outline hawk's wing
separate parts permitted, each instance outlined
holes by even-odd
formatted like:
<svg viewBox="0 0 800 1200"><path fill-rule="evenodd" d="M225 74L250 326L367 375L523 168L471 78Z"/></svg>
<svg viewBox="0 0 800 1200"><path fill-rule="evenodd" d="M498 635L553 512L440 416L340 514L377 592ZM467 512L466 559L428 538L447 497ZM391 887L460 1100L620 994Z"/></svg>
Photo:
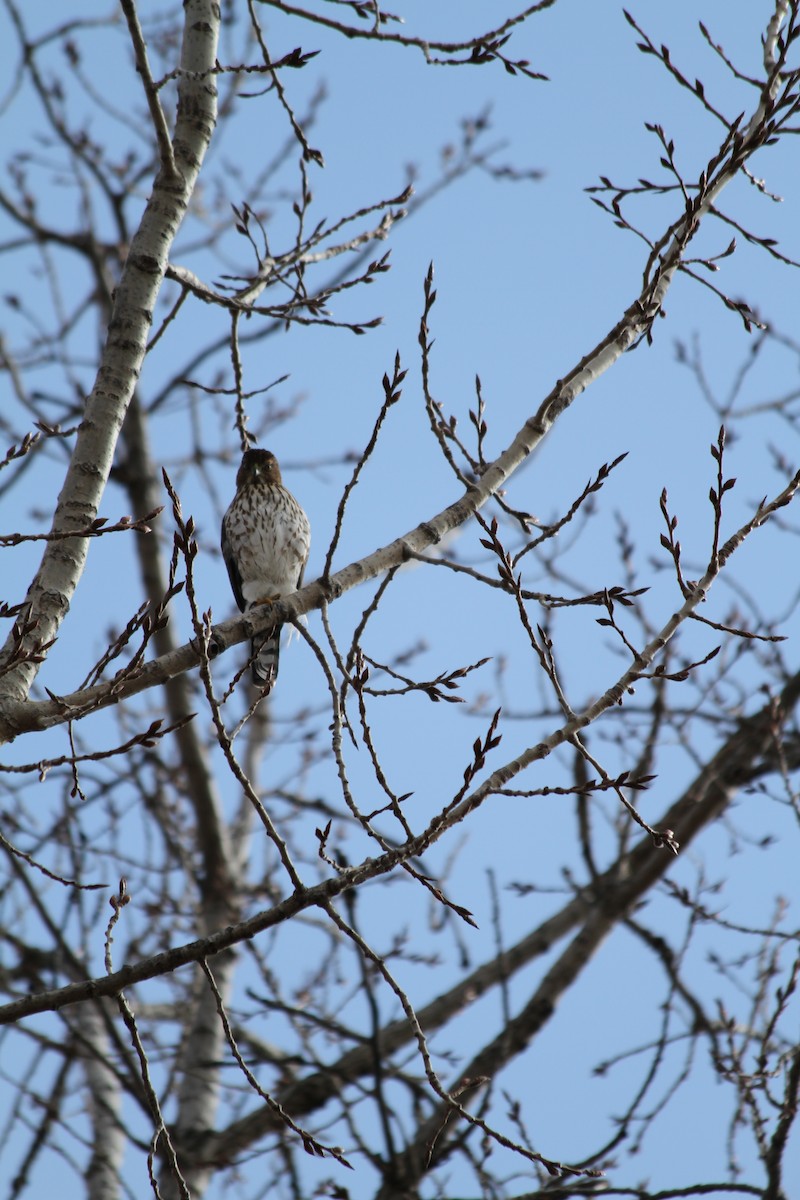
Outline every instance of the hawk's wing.
<svg viewBox="0 0 800 1200"><path fill-rule="evenodd" d="M221 536L221 547L223 556L227 569L233 593L240 611L245 611L246 605L242 590L242 581L238 566L228 535L226 518L223 518Z"/></svg>
<svg viewBox="0 0 800 1200"><path fill-rule="evenodd" d="M299 515L297 534L293 547L297 553L300 563L296 581L294 585L294 590L300 590L303 585L304 574L310 550L310 527L307 516L294 498L292 497Z"/></svg>

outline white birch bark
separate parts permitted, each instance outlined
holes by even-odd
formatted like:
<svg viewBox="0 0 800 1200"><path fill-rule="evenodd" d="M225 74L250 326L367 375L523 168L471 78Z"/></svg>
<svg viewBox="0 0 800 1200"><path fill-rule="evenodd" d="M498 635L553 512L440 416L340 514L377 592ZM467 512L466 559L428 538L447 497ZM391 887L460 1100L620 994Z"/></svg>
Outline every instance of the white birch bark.
<svg viewBox="0 0 800 1200"><path fill-rule="evenodd" d="M167 268L169 253L189 203L216 120L216 85L213 73L218 39L219 7L211 0L186 0L178 107L170 154L162 145L162 162L120 277L94 386L86 401L83 416L50 529L55 534L87 528L96 517L110 471L117 439L144 360L155 303ZM0 679L0 698L25 699L41 664L30 656L57 637L84 569L89 543L86 537L47 541L39 568L27 592L22 619L28 627L21 640L22 657ZM0 654L0 665L7 662L16 644L11 636Z"/></svg>
<svg viewBox="0 0 800 1200"><path fill-rule="evenodd" d="M121 1193L121 1169L127 1141L122 1122L121 1088L118 1078L109 1065L113 1052L99 1013L94 1006L88 1005L80 1015L80 1036L84 1049L84 1070L89 1097L88 1110L92 1125L92 1153L86 1169L86 1200L117 1200Z"/></svg>

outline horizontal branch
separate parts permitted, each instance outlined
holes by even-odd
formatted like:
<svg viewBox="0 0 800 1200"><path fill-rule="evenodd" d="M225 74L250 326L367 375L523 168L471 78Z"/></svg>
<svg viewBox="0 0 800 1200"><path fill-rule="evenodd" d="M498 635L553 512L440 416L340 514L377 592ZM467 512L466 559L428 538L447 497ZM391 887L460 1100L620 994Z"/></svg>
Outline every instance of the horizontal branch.
<svg viewBox="0 0 800 1200"><path fill-rule="evenodd" d="M141 517L135 519L129 516L123 516L116 524L108 525L107 518L100 517L95 519L86 527L72 530L68 529L53 532L30 534L14 533L0 536L0 547L12 547L26 542L41 541L55 541L75 538L84 539L95 538L112 533L133 531L146 534L151 532L150 524L162 510L162 505Z"/></svg>

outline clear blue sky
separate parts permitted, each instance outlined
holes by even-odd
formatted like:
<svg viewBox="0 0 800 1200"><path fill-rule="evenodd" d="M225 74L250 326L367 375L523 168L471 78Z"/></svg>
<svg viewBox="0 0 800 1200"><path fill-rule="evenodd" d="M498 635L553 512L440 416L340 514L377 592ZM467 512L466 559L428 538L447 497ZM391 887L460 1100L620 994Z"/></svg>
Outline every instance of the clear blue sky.
<svg viewBox="0 0 800 1200"><path fill-rule="evenodd" d="M641 240L615 228L584 191L603 175L620 184L661 177L659 145L644 122L663 124L687 178L693 179L719 145L720 129L652 57L642 55L618 3L562 0L517 32L507 50L550 78L548 83L512 78L499 67L433 68L417 52L347 40L267 14L268 45L275 56L296 46L321 52L304 71L286 73L284 83L298 113L323 81L330 94L309 139L324 152L326 168L309 167L315 217L329 220L401 190L412 163L421 194L436 180L442 147L458 143L462 118L490 114L487 143L502 143L493 161L542 172L538 181L504 182L473 172L397 227L390 240L392 271L334 305L351 319L383 315L383 326L358 339L344 330L293 330L246 350L244 386L253 390L287 374L275 397L302 401L297 419L276 429L270 444L312 520L313 542L307 580L322 566L346 469L322 463L366 444L396 350L409 370L403 397L352 502L336 565L343 566L432 516L459 493L427 428L419 380L417 337L425 272L434 261L438 300L431 320L434 395L466 431L478 373L487 407L490 457L501 450L552 387L614 324L638 292L647 252ZM720 424L688 371L676 363L675 345L699 337L711 389L724 397L751 345L737 317L701 286L678 279L651 347L640 346L578 400L511 485L510 502L548 521L563 513L602 463L629 452L602 494L595 528L563 561L585 591L622 582L615 550L616 511L631 525L654 626L680 602L669 572L647 574L650 557L661 558L659 496L666 486L689 564L707 560L712 516L706 497L714 472L708 449ZM629 933L614 935L547 1031L502 1080L530 1102L531 1133L538 1149L555 1157L584 1153L601 1141L638 1079L636 1060L601 1078L588 1068L654 1036L663 982L655 968L632 976L643 960ZM447 573L411 569L393 587L373 631L375 652L385 660L423 638L428 646L414 670L433 673L487 656L507 659L503 754L509 758L542 728L513 714L539 709L543 693L509 609L504 619L478 588L465 589ZM453 898L474 911L481 930L463 934L473 964L492 954L494 943L486 869L491 866L501 890L521 879L556 889L575 831L569 800L497 801L477 815L449 884ZM628 8L657 44L664 40L687 78L701 77L719 109L732 116L753 103L751 89L734 83L698 33L700 19L744 71L756 71L769 4L735 5L723 0L664 6L632 0ZM487 719L437 711L420 697L380 728L381 749L397 792L413 791L419 814L431 813L451 792ZM624 1160L612 1180L628 1186L648 1177L655 1189L722 1177L727 1099L703 1067L634 1161ZM218 519L233 490L234 462L213 468L214 494L184 460L189 428L182 393L153 420L154 451L180 487L184 508L199 524L201 601L221 621L234 606L218 551ZM75 644L101 654L107 627L124 622L140 601L121 538L92 544L85 583L39 683L59 693L78 684ZM728 919L768 922L774 890L798 902L796 857L779 844L746 862L729 858L725 831L715 829L675 864L672 879L690 884L702 855L711 878L731 878L721 904ZM753 165L785 203L770 202L742 179L721 202L740 220L800 258L797 147L788 140ZM800 279L741 239L712 281L732 296L744 295L777 328L794 334L800 309ZM781 484L768 445L797 462L799 448L776 417L742 425L726 465L739 482L727 508L727 533ZM560 665L573 707L580 708L612 682L621 663L594 623L596 611L577 610L558 622ZM290 134L277 105L252 99L216 154L229 166L230 202L239 202L235 171L252 176ZM735 571L770 612L787 608L797 591L796 564L769 528L741 552ZM452 37L493 23L504 3L418 0L405 5L407 31ZM225 330L222 315L195 302L190 320L146 362L140 393L148 403L193 347ZM132 110L140 105L139 85L117 38L98 32L86 68L115 106ZM0 529L39 528L62 483L64 458L52 452L30 473L29 511L20 516L18 493L0 499ZM319 692L318 670L304 646L285 650L275 712L277 724ZM796 386L796 357L787 351L758 360L741 401L755 406ZM34 157L42 118L24 92L1 114L0 137L6 155L27 136ZM645 804L653 820L692 775L692 763L676 744ZM20 599L39 551L28 547L4 552L1 598ZM419 1005L445 988L456 963L403 969L403 980ZM509 901L503 932L509 941L550 909L548 896ZM653 235L678 216L675 198L643 201L629 211ZM344 642L373 591L351 592L330 614ZM97 332L86 321L73 337L84 356L75 384L91 387ZM778 808L750 806L739 817L753 832L784 832ZM46 217L68 223L72 201L54 179L39 199ZM174 260L202 276L210 260L192 251L198 229L186 224ZM291 217L276 186L270 232L274 245L291 236ZM701 957L711 944L700 937L695 954L706 1001L712 1003L718 981ZM717 223L702 233L698 250L723 252L732 231ZM460 1026L467 1041L497 1017L496 999ZM485 691L497 700L493 665L463 687L468 700ZM654 897L646 915L675 937L673 907ZM294 747L275 745L267 758L273 779L291 768ZM226 430L200 406L203 444L216 449ZM468 563L480 558L477 533L469 528L452 547ZM422 953L431 948L423 902L409 916ZM567 772L552 759L529 785L564 783ZM333 769L321 764L307 781L311 792L334 788ZM126 512L123 494L111 486L101 512L112 520ZM706 615L722 620L732 594L720 583ZM40 740L35 755L66 752L63 730ZM364 901L363 923L379 937L385 911ZM3 281L4 294L30 287L35 305L41 281L22 277ZM354 787L371 787L364 753L352 760ZM0 65L7 80L11 39L0 16ZM34 29L53 20L47 5L33 5L26 18ZM794 1147L786 1193L800 1189L800 1156ZM452 843L443 843L431 856L431 869L444 871ZM8 748L8 761L30 760L30 744ZM232 267L246 264L236 238L228 239ZM782 631L796 641L800 622L792 610ZM40 386L64 389L65 383L44 368ZM91 130L102 139L110 122L96 112ZM18 317L8 309L2 321L12 342ZM114 729L98 720L98 741L113 741ZM598 735L609 769L622 769ZM6 390L9 419L25 427ZM296 175L286 170L279 187L293 188ZM222 61L236 61L236 49L225 45ZM11 236L0 212L0 241ZM697 636L700 656L714 643ZM541 583L531 562L528 587ZM145 1188L139 1163L131 1175Z"/></svg>

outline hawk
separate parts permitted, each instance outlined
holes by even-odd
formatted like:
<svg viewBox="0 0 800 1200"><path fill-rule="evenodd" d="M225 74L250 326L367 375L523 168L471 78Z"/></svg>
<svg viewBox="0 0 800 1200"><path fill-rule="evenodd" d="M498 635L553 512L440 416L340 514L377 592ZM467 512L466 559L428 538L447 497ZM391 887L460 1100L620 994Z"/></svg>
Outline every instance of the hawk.
<svg viewBox="0 0 800 1200"><path fill-rule="evenodd" d="M310 546L310 526L306 514L291 493L283 486L279 464L271 451L250 448L244 452L236 481L236 493L222 520L221 545L234 596L240 611L249 611L254 605L268 603L290 595L301 586ZM253 683L267 693L272 689L278 673L281 626L273 631L253 637L251 645L251 669Z"/></svg>

